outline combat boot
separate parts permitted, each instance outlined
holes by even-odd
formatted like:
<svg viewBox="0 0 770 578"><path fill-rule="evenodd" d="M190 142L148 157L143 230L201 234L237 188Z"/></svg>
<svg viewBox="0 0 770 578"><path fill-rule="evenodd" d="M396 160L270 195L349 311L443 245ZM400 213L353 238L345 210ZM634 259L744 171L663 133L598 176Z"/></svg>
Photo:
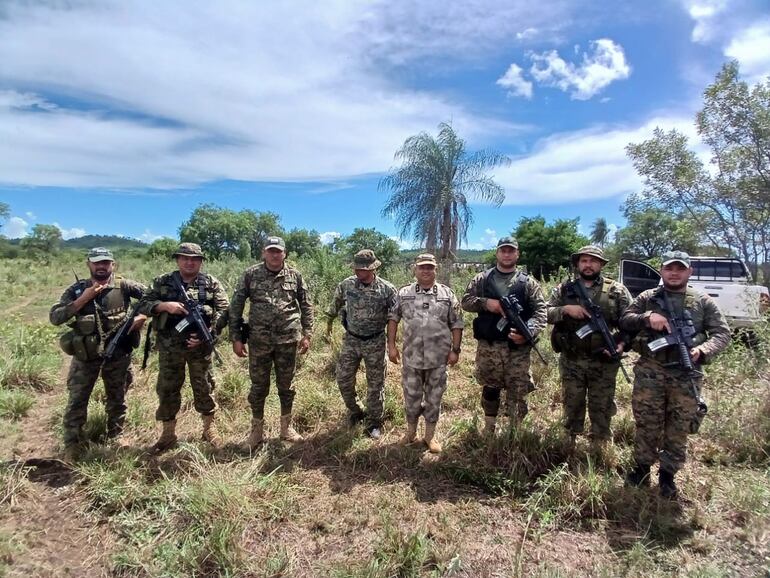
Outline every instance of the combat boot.
<svg viewBox="0 0 770 578"><path fill-rule="evenodd" d="M153 447L155 451L160 452L164 451L176 445L177 441L177 437L175 432L176 428L176 419L162 422L162 431L161 435Z"/></svg>
<svg viewBox="0 0 770 578"><path fill-rule="evenodd" d="M360 408L356 411L349 411L348 415L347 424L349 429L352 429L356 427L356 425L364 420L366 415Z"/></svg>
<svg viewBox="0 0 770 578"><path fill-rule="evenodd" d="M566 455L571 455L575 452L576 444L576 435L566 430L562 437L561 441L563 450Z"/></svg>
<svg viewBox="0 0 770 578"><path fill-rule="evenodd" d="M299 442L304 440L298 432L297 433L291 425L292 418L292 414L280 415L280 439L285 441L294 442Z"/></svg>
<svg viewBox="0 0 770 578"><path fill-rule="evenodd" d="M678 492L677 487L674 481L674 473L665 470L661 468L659 471L659 490L661 496L668 499L672 499L676 497Z"/></svg>
<svg viewBox="0 0 770 578"><path fill-rule="evenodd" d="M214 414L202 415L203 428L202 435L203 440L207 442L214 447L220 446L222 441L214 422Z"/></svg>
<svg viewBox="0 0 770 578"><path fill-rule="evenodd" d="M490 437L494 436L496 427L497 416L484 416L484 426L483 435Z"/></svg>
<svg viewBox="0 0 770 578"><path fill-rule="evenodd" d="M442 449L441 444L437 442L434 438L437 423L431 423L425 422L425 430L424 441L430 452L436 454L441 453Z"/></svg>
<svg viewBox="0 0 770 578"><path fill-rule="evenodd" d="M406 445L410 444L414 442L416 438L417 426L417 420L413 421L407 421L407 431L405 435L399 440L399 445Z"/></svg>
<svg viewBox="0 0 770 578"><path fill-rule="evenodd" d="M264 419L252 418L250 436L249 434L248 441L249 449L252 451L256 450L263 442L264 424Z"/></svg>
<svg viewBox="0 0 770 578"><path fill-rule="evenodd" d="M637 486L635 487L644 486L649 486L650 482L650 465L638 464L636 466L626 477L626 481L627 485Z"/></svg>
<svg viewBox="0 0 770 578"><path fill-rule="evenodd" d="M79 458L81 453L81 448L79 444L69 444L64 447L63 461L67 463L72 463L77 462Z"/></svg>

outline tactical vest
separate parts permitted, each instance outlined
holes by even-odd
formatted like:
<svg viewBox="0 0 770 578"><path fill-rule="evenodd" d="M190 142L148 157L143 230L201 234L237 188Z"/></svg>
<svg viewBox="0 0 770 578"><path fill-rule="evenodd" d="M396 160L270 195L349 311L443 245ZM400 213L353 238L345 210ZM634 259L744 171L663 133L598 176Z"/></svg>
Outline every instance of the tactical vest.
<svg viewBox="0 0 770 578"><path fill-rule="evenodd" d="M498 314L483 310L478 315L473 321L473 335L475 339L493 342L506 342L515 345L508 337L508 332L498 330L497 325L502 317ZM521 316L524 321L528 321L534 314L526 294L528 275L519 270L507 295L515 297L523 309ZM477 297L499 299L503 297L497 290L491 278L496 268L492 267L484 272L482 281L479 285L482 293Z"/></svg>
<svg viewBox="0 0 770 578"><path fill-rule="evenodd" d="M202 311L204 319L209 324L213 314L213 308L206 303L214 296L209 297L206 290L206 276L202 273L198 273L196 281L198 292L197 300L202 306ZM181 294L175 283L169 279L168 283L164 283L160 288L160 296L162 301L175 301L184 302L188 297L187 293ZM173 330L174 328L184 317L183 315L173 315L163 312L158 317L158 332L168 332ZM185 285L178 271L174 271L170 275L178 278L183 287Z"/></svg>
<svg viewBox="0 0 770 578"><path fill-rule="evenodd" d="M576 332L590 320L584 319L575 319L564 315L562 320L556 323L552 329L551 338L552 346L555 352L562 353L570 358L587 357L602 358L598 356L605 347L601 334L597 330L583 339L579 338ZM612 279L603 279L600 294L594 302L600 306L605 320L611 325L610 321L615 319L617 312L617 294L609 290L613 284ZM582 282L579 278L572 282L561 284L561 302L565 305L584 305L575 283Z"/></svg>
<svg viewBox="0 0 770 578"><path fill-rule="evenodd" d="M664 366L673 366L679 364L680 358L676 347L667 347L656 352L652 352L646 344L663 336L667 333L655 331L649 328L645 328L634 338L633 349L643 357L652 359ZM650 310L659 314L666 315L662 291L662 287L655 291L654 295L650 298L645 311ZM686 290L684 302L684 310L692 311L698 299L699 295L695 290L688 286ZM694 335L692 344L687 344L689 348L699 345L707 340L707 336L700 327L695 329L701 329Z"/></svg>

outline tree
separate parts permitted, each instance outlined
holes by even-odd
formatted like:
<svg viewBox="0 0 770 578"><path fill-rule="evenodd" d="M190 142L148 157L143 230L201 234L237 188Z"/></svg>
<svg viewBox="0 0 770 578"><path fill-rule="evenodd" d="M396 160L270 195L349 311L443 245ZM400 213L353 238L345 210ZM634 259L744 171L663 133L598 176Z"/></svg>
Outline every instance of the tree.
<svg viewBox="0 0 770 578"><path fill-rule="evenodd" d="M712 246L730 248L744 259L756 274L758 264L770 261L770 81L750 87L738 79L739 67L736 61L724 65L704 94L704 107L696 116L696 127L702 141L710 150L712 167L706 167L694 151L689 149L687 137L674 129L668 132L656 127L653 138L638 144L629 144L626 149L637 171L644 179L645 189L630 200L642 209L656 207L687 216Z"/></svg>
<svg viewBox="0 0 770 578"><path fill-rule="evenodd" d="M348 262L352 261L353 256L359 251L365 249L370 249L374 251L378 259L382 262L384 271L396 261L400 253L400 248L398 243L384 234L375 230L374 228L357 228L348 236L344 236L334 240L333 247L334 251L342 255Z"/></svg>
<svg viewBox="0 0 770 578"><path fill-rule="evenodd" d="M53 225L38 224L33 227L31 234L21 240L21 247L32 256L46 258L59 252L62 240L61 230L57 227Z"/></svg>
<svg viewBox="0 0 770 578"><path fill-rule="evenodd" d="M530 218L521 218L516 229L513 233L519 244L521 256L519 263L527 267L528 271L538 279L548 279L561 268L568 268L570 264L570 255L588 243L588 239L578 233L579 218L566 220L558 219L551 225L547 225L542 215Z"/></svg>
<svg viewBox="0 0 770 578"><path fill-rule="evenodd" d="M609 235L609 228L606 219L599 217L594 222L590 235L590 241L594 244L598 245L603 248Z"/></svg>
<svg viewBox="0 0 770 578"><path fill-rule="evenodd" d="M286 244L286 248L287 254L298 257L312 253L321 247L321 242L319 233L315 230L294 228L286 234L284 239Z"/></svg>
<svg viewBox="0 0 770 578"><path fill-rule="evenodd" d="M0 202L0 222L3 221L7 220L10 216L10 206L6 203Z"/></svg>
<svg viewBox="0 0 770 578"><path fill-rule="evenodd" d="M179 242L175 239L168 237L163 237L158 239L157 239L151 243L147 250L147 256L151 258L161 258L170 259L172 255L178 247Z"/></svg>
<svg viewBox="0 0 770 578"><path fill-rule="evenodd" d="M627 225L616 232L614 252L620 259L624 257L645 260L658 257L664 252L675 249L682 250L692 253L697 252L698 244L698 237L692 221L673 215L663 209L651 208L637 210L632 206L627 208L624 214L627 220Z"/></svg>
<svg viewBox="0 0 770 578"><path fill-rule="evenodd" d="M504 189L486 174L490 169L509 164L510 159L496 152L487 150L471 153L466 150L464 140L460 139L449 124L441 122L437 139L424 132L408 138L394 156L403 163L398 169L393 169L379 183L379 190L388 190L391 194L382 211L382 215L395 219L401 237L412 237L438 256L447 276L459 245L467 240L467 232L474 219L468 201L473 198L500 206L505 198Z"/></svg>

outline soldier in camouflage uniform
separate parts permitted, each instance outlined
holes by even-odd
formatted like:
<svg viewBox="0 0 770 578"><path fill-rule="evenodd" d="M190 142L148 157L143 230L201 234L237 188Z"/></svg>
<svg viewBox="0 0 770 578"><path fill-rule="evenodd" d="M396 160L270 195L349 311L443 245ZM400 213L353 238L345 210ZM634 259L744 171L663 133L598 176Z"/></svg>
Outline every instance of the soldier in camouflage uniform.
<svg viewBox="0 0 770 578"><path fill-rule="evenodd" d="M249 356L249 371L252 384L248 398L252 413L252 425L248 443L253 451L263 442L265 401L269 391L271 368L275 365L276 381L281 408L281 439L294 442L303 440L291 425L293 403L295 392L293 385L297 353L304 354L309 350L313 326L313 309L307 287L300 273L285 264L286 255L284 239L278 237L268 237L262 253L263 262L248 268L241 277L233 296L230 308L230 332L234 353L240 357ZM247 349L243 333L242 316L247 299L250 304L248 319L249 332Z"/></svg>
<svg viewBox="0 0 770 578"><path fill-rule="evenodd" d="M515 296L523 309L521 315L535 338L546 325L547 307L539 284L530 276L516 268L519 256L518 242L513 237L504 237L498 241L496 253L497 266L475 276L469 284L462 298L463 310L479 314L473 323L474 338L478 340L476 356L476 378L483 387L481 402L485 415L485 434L490 435L494 434L500 403L501 390L505 389L508 414L512 425L518 424L528 412L526 396L534 387L530 371L530 360L531 346L527 344L525 337L512 330L508 332L497 327L504 314L500 304L500 298L507 295Z"/></svg>
<svg viewBox="0 0 770 578"><path fill-rule="evenodd" d="M425 422L424 441L431 453L441 453L441 446L435 438L435 430L439 417L441 400L447 385L447 366L455 365L459 358L464 323L458 300L450 288L435 281L437 264L433 254L421 254L416 258L415 265L416 282L401 288L398 292L388 320L388 355L391 362L399 364L400 356L396 344L397 326L400 320L404 321L402 383L404 395L407 432L400 443L405 445L415 441L419 417L423 415Z"/></svg>
<svg viewBox="0 0 770 578"><path fill-rule="evenodd" d="M568 437L568 450L573 449L576 435L583 433L587 403L591 426L590 436L593 452L600 453L604 445L611 439L610 422L616 411L614 400L617 374L620 368L620 362L612 360L611 353L606 350L600 333L595 331L581 338L578 333L592 318L576 285L582 283L590 300L601 307L603 317L609 328L617 330L621 315L631 302L631 296L625 286L601 275L602 268L608 262L599 246L585 246L572 255L572 263L578 273L578 278L571 282L560 284L554 288L548 303L548 322L554 324L551 339L554 351L560 354L559 364L561 377L564 424ZM621 353L629 340L627 336L616 331L614 336L617 346L617 353Z"/></svg>
<svg viewBox="0 0 770 578"><path fill-rule="evenodd" d="M346 332L338 360L336 371L337 384L349 413L349 424L352 426L363 418L364 414L357 402L356 387L356 374L362 358L366 366L367 395L366 430L373 439L380 438L383 413L383 396L385 373L385 330L389 311L395 301L396 289L392 284L376 275L376 271L380 264L373 251L366 249L355 254L352 266L356 275L347 278L338 285L328 311L327 335L331 333L333 319L340 315Z"/></svg>
<svg viewBox="0 0 770 578"><path fill-rule="evenodd" d="M131 367L131 351L139 342L141 328L147 317L137 314L133 319L127 342L119 344L112 359L104 359L104 351L111 338L125 322L130 310L130 298L140 299L145 287L138 283L113 274L114 262L112 251L101 247L90 250L86 259L91 278L78 281L67 289L50 311L50 322L57 326L66 323L71 328L60 340L63 351L73 356L67 379L69 397L63 420L65 455L69 461L77 457L82 427L86 423L88 402L94 386L101 373L105 388L108 438L115 438L122 433L126 414L125 393L133 379Z"/></svg>
<svg viewBox="0 0 770 578"><path fill-rule="evenodd" d="M690 374L681 367L679 350L675 345L667 346L660 341L673 331L668 318L691 319L694 336L688 345L690 358L697 369L727 347L731 338L729 327L715 302L708 295L699 293L686 284L692 273L689 255L681 250L663 254L661 272L663 286L645 291L636 298L622 316L620 325L623 330L637 334L632 346L641 355L636 363L632 405L636 427L634 451L636 466L626 479L631 485L649 484L650 466L659 460L659 485L661 496L676 497L675 473L685 464L687 435L696 430L698 402L702 384L702 373Z"/></svg>
<svg viewBox="0 0 770 578"><path fill-rule="evenodd" d="M142 299L140 309L143 313L154 316L153 326L157 329L157 343L159 351L159 371L156 389L159 400L155 418L162 423L162 433L154 447L158 452L172 447L176 442L176 417L181 405L181 391L185 378L185 365L189 371L195 410L202 416L204 440L215 446L221 442L213 422L217 406L212 395L213 381L210 377L213 351L213 347L206 346L192 326L180 327L180 323L189 313L181 301L182 297L176 281L181 281L187 297L201 304L205 321L209 323L209 330L217 327L219 319L229 307L227 296L219 281L211 275L201 272L204 255L199 245L192 243L181 243L173 255L179 270L156 277Z"/></svg>

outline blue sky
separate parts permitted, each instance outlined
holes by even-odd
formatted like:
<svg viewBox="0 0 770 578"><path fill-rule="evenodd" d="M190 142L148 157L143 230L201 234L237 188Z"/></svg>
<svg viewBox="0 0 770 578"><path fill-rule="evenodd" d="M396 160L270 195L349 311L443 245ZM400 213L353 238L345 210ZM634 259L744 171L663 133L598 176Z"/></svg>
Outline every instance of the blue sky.
<svg viewBox="0 0 770 578"><path fill-rule="evenodd" d="M758 83L770 74L770 13L765 0L654 0L644 3L612 3L577 0L526 2L522 0L289 2L117 1L34 2L6 0L0 10L0 200L11 205L12 217L1 232L12 237L24 235L37 223L56 223L67 237L89 234L120 234L148 240L174 234L196 206L205 202L235 209L271 210L280 214L285 227L314 228L328 238L365 225L395 236L394 224L379 215L386 196L377 190L378 179L394 164L393 155L406 138L423 130L435 134L438 123L449 120L471 150L490 147L511 156L512 164L493 173L507 193L502 208L474 204L475 224L468 237L470 248L485 248L515 227L518 218L540 214L548 219L580 217L584 233L597 216L622 226L621 202L641 185L623 151L626 144L647 139L655 127L676 128L697 139L692 123L703 91L727 59L738 58L745 80Z"/></svg>

